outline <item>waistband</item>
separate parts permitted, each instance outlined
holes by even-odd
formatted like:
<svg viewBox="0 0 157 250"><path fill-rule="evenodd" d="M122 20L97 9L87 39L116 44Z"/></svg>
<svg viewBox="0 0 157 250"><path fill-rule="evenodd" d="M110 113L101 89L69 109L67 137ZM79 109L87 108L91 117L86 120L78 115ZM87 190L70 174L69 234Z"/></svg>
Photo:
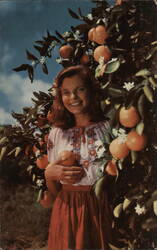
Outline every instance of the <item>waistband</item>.
<svg viewBox="0 0 157 250"><path fill-rule="evenodd" d="M91 191L92 186L90 185L81 185L77 186L68 184L63 184L62 187L63 190L68 191L73 191L71 192L76 191L83 191L87 192Z"/></svg>

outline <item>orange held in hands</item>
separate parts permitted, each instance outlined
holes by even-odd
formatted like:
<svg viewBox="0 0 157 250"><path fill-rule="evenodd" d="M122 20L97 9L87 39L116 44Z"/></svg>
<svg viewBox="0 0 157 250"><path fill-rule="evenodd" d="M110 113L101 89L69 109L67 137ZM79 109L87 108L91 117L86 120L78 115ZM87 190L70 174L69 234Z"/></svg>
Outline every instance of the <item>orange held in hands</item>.
<svg viewBox="0 0 157 250"><path fill-rule="evenodd" d="M65 166L71 166L75 164L76 164L76 162L78 159L78 155L77 155L71 151L66 150L64 151L63 151L59 154L60 164L63 164Z"/></svg>
<svg viewBox="0 0 157 250"><path fill-rule="evenodd" d="M73 48L69 45L64 45L60 47L59 52L61 57L65 59L70 59L73 53Z"/></svg>
<svg viewBox="0 0 157 250"><path fill-rule="evenodd" d="M109 147L109 150L113 157L117 159L121 159L126 157L129 153L129 149L126 144L127 143L120 142L119 138L115 138L117 139L114 139L111 143Z"/></svg>
<svg viewBox="0 0 157 250"><path fill-rule="evenodd" d="M104 62L106 62L110 60L111 56L111 52L109 48L107 47L109 46L101 45L97 47L96 48L94 51L94 57L95 61L99 62L100 57L103 57L104 58Z"/></svg>
<svg viewBox="0 0 157 250"><path fill-rule="evenodd" d="M131 106L131 107L127 109L124 107L121 108L119 114L119 121L121 124L122 125L126 127L131 128L133 127L139 122L140 118L136 108L133 106Z"/></svg>
<svg viewBox="0 0 157 250"><path fill-rule="evenodd" d="M144 135L140 135L134 130L128 133L126 142L127 146L130 150L137 151L141 151L146 145L146 136Z"/></svg>

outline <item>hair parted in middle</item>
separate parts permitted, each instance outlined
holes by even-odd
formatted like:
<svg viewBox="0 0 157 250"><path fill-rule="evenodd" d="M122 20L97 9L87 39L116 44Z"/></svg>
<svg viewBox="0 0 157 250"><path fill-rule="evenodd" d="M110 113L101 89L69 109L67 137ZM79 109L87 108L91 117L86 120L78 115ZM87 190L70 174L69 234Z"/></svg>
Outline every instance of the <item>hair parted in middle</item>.
<svg viewBox="0 0 157 250"><path fill-rule="evenodd" d="M91 118L91 122L98 122L104 120L105 120L104 114L103 114L100 103L101 95L101 91L99 85L93 75L89 68L83 65L75 65L77 66L72 66L62 69L57 76L55 80L55 86L53 87L57 88L57 94L53 102L53 119L52 124L57 127L59 127L63 129L67 129L72 127L75 126L75 120L74 115L69 112L64 106L62 101L61 88L63 81L66 77L71 77L75 75L79 75L79 76L83 81L88 91L90 104L89 107L89 114Z"/></svg>

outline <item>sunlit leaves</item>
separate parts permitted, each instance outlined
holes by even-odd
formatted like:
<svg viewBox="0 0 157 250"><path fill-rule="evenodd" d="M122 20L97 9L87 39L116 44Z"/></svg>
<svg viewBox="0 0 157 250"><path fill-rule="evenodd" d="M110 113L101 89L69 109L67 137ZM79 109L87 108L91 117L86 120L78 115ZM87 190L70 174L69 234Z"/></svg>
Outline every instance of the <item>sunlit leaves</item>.
<svg viewBox="0 0 157 250"><path fill-rule="evenodd" d="M117 60L107 63L105 70L105 73L110 74L108 73L112 73L116 71L117 71L120 66L120 61L118 60Z"/></svg>

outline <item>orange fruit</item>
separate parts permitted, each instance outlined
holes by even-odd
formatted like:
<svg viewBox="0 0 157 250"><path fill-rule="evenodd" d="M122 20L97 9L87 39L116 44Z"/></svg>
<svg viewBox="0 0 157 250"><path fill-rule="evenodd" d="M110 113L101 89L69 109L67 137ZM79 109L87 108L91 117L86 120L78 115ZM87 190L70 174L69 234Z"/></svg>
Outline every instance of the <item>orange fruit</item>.
<svg viewBox="0 0 157 250"><path fill-rule="evenodd" d="M117 138L113 140L109 146L109 150L113 157L117 159L121 159L126 157L129 153L129 149L126 144L127 143L124 143L120 142L119 138Z"/></svg>
<svg viewBox="0 0 157 250"><path fill-rule="evenodd" d="M140 151L140 150L144 149L144 148L146 145L146 136L144 135L140 135L134 130L132 131L131 131L128 133L126 142L127 146L130 150L136 151Z"/></svg>
<svg viewBox="0 0 157 250"><path fill-rule="evenodd" d="M63 164L65 166L71 166L75 164L78 159L77 160L77 155L71 151L65 150L63 151L59 154L60 164Z"/></svg>
<svg viewBox="0 0 157 250"><path fill-rule="evenodd" d="M40 203L44 208L48 208L52 206L52 203L53 199L51 193L48 191L44 191L43 197L40 201Z"/></svg>
<svg viewBox="0 0 157 250"><path fill-rule="evenodd" d="M96 48L94 51L94 57L95 61L99 62L100 57L103 57L104 58L104 62L106 62L110 60L111 56L111 52L109 48L107 47L109 46L101 45L97 47Z"/></svg>
<svg viewBox="0 0 157 250"><path fill-rule="evenodd" d="M60 47L59 52L61 57L67 59L71 58L71 57L73 53L73 48L69 45L64 45Z"/></svg>
<svg viewBox="0 0 157 250"><path fill-rule="evenodd" d="M140 118L136 108L133 106L131 106L131 107L127 109L124 107L121 108L119 114L119 120L121 124L122 125L126 127L131 128L133 127L139 122Z"/></svg>
<svg viewBox="0 0 157 250"><path fill-rule="evenodd" d="M109 161L105 169L106 171L109 175L116 176L118 172L116 164L112 161Z"/></svg>
<svg viewBox="0 0 157 250"><path fill-rule="evenodd" d="M94 41L93 37L94 37L95 28L94 27L92 28L88 31L88 40L93 41Z"/></svg>
<svg viewBox="0 0 157 250"><path fill-rule="evenodd" d="M48 164L48 158L46 154L41 155L43 156L38 157L36 161L36 166L37 164L38 168L43 169L45 169Z"/></svg>
<svg viewBox="0 0 157 250"><path fill-rule="evenodd" d="M105 26L103 25L98 25L95 29L93 33L93 39L96 43L100 44L104 44L106 39L108 38L108 33Z"/></svg>
<svg viewBox="0 0 157 250"><path fill-rule="evenodd" d="M90 61L89 56L87 54L83 54L81 58L80 59L80 63L83 64L88 64Z"/></svg>

